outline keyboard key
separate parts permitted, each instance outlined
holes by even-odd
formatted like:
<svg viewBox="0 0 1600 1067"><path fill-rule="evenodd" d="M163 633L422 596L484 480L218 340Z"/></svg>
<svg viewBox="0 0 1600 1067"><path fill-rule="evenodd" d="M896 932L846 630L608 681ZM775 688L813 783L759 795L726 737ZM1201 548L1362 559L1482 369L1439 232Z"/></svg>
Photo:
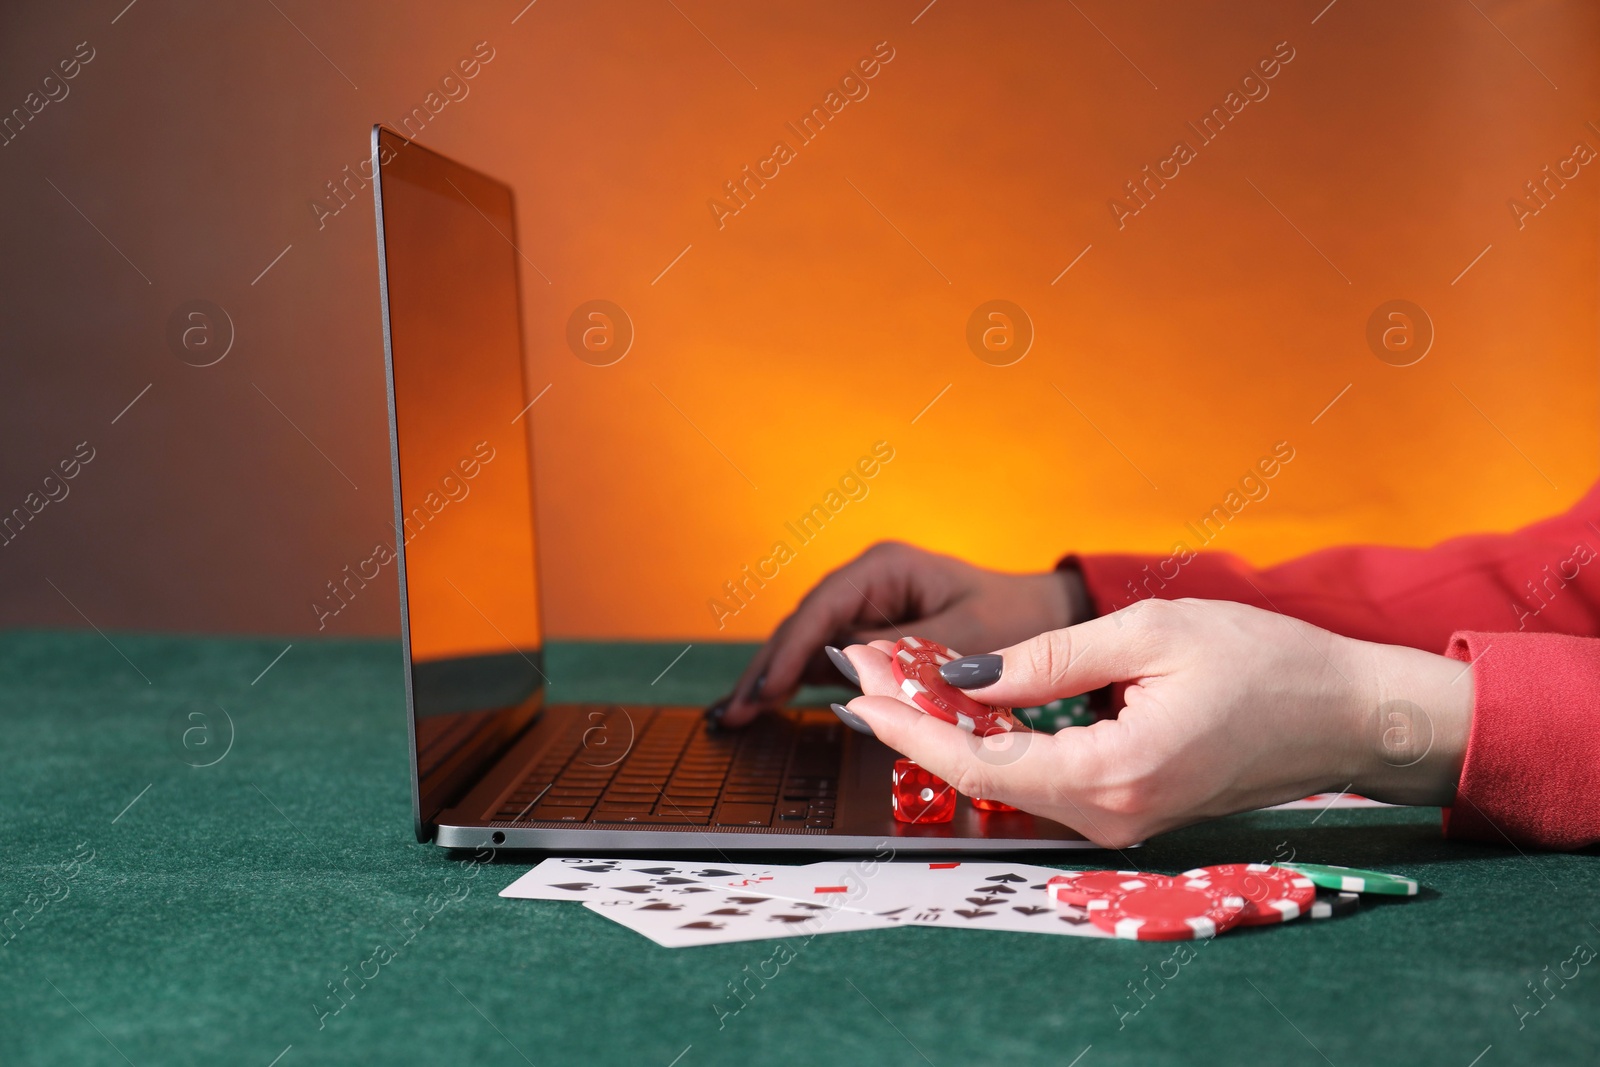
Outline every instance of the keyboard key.
<svg viewBox="0 0 1600 1067"><path fill-rule="evenodd" d="M538 821L583 821L587 816L590 809L588 805L577 807L562 805L541 804L536 806L527 817Z"/></svg>
<svg viewBox="0 0 1600 1067"><path fill-rule="evenodd" d="M768 804L742 803L723 803L717 810L713 820L717 825L734 826L740 825L765 826L769 824L772 818L772 806Z"/></svg>

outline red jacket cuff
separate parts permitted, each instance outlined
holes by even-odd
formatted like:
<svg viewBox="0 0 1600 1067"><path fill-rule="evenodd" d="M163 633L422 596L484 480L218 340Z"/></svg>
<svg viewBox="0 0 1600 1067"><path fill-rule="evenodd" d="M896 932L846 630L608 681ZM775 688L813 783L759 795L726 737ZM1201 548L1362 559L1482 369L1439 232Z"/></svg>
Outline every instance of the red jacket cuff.
<svg viewBox="0 0 1600 1067"><path fill-rule="evenodd" d="M1459 632L1452 636L1447 656L1473 665L1474 707L1466 754L1454 804L1446 811L1445 836L1552 849L1574 849L1600 842L1600 719L1595 710L1600 701L1600 639L1553 634Z"/></svg>

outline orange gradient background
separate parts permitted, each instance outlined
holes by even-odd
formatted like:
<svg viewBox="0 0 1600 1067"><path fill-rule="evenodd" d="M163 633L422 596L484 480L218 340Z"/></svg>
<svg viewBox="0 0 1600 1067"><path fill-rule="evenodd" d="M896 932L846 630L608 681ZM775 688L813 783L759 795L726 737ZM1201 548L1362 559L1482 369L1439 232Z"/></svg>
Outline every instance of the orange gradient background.
<svg viewBox="0 0 1600 1067"><path fill-rule="evenodd" d="M1600 176L1586 169L1519 233L1506 200L1593 131L1595 16L1546 6L1499 11L1563 84L1554 88L1470 7L1334 9L1312 27L1310 9L1101 8L1096 19L1115 47L1069 5L1009 5L1003 13L945 4L916 22L843 6L784 16L700 12L725 61L668 7L586 34L578 14L539 11L546 33L575 46L541 56L533 94L552 101L496 151L471 153L519 185L524 249L550 279L524 275L534 387L555 383L535 412L546 590L553 630L590 635L714 635L709 600L783 538L798 555L727 624L722 636L763 635L820 575L879 538L900 538L1001 568L1044 568L1065 551L1166 550L1278 441L1289 441L1297 456L1214 545L1265 562L1351 539L1421 544L1471 529L1507 528L1567 506L1595 477L1596 197ZM638 339L622 363L598 369L574 359L561 338L568 311L593 296L628 308ZM1438 337L1425 360L1403 369L1378 361L1363 340L1368 313L1397 296L1427 308ZM1013 300L1032 316L1037 340L1021 362L1000 369L976 359L963 338L968 314L991 297ZM786 532L877 439L890 442L897 457L805 548ZM883 39L895 57L810 145L786 130ZM1210 110L1283 40L1296 56L1211 145L1184 125ZM1182 137L1199 155L1120 231L1106 201ZM798 154L720 230L706 202L780 138Z"/></svg>
<svg viewBox="0 0 1600 1067"><path fill-rule="evenodd" d="M1507 202L1582 142L1600 150L1600 9L1575 2L1028 3L738 4L697 1L325 10L284 0L284 9L327 60L269 9L233 20L206 11L165 30L132 8L65 103L43 115L13 175L30 183L7 227L20 262L11 336L84 354L37 361L60 385L16 392L63 424L101 425L150 379L157 385L104 439L104 481L61 507L57 531L26 550L100 626L316 631L311 604L390 524L370 189L320 228L310 205L344 166L364 158L371 122L394 124L483 40L495 56L417 139L514 186L529 383L542 397L531 413L545 631L549 637L748 639L765 634L818 578L879 539L899 538L1001 569L1047 568L1065 551L1167 551L1281 440L1296 456L1212 545L1263 564L1350 540L1422 545L1465 531L1511 528L1568 507L1596 477L1600 160L1585 166L1520 228ZM193 295L216 298L241 324L237 353L204 372L175 363L159 339L170 307ZM1423 361L1394 368L1367 349L1367 317L1392 298L1426 308L1437 336ZM967 316L994 298L1025 308L1036 338L1020 363L996 368L967 349ZM594 298L624 307L637 335L620 363L594 367L566 347L568 316ZM895 456L807 545L785 531L880 440ZM788 130L882 41L895 56L809 145ZM1295 55L1211 144L1190 129L1282 41ZM1120 230L1107 202L1183 139L1198 155ZM796 156L721 229L707 202L782 139ZM710 602L782 538L796 556L720 630ZM16 496L83 433L38 431L20 411ZM338 634L393 632L395 608L387 577L337 618ZM82 624L48 587L15 579L7 612ZM79 38L35 15L9 48L49 59ZM42 181L47 174L155 280L149 289ZM70 290L97 309L89 316L45 315ZM161 128L136 135L117 93ZM294 248L255 285L249 281L288 242Z"/></svg>

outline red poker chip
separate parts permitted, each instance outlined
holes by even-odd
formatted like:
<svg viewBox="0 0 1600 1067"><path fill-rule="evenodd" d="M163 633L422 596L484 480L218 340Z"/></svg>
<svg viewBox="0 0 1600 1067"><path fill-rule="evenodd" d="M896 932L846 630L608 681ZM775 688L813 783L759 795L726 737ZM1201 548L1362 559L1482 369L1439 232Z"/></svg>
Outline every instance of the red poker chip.
<svg viewBox="0 0 1600 1067"><path fill-rule="evenodd" d="M1182 877L1174 878L1144 876L1123 882L1114 893L1090 901L1085 908L1092 923L1119 938L1146 941L1172 941L1210 938L1235 926L1245 906L1245 900L1200 878Z"/></svg>
<svg viewBox="0 0 1600 1067"><path fill-rule="evenodd" d="M1097 898L1118 893L1123 883L1133 879L1163 877L1136 871L1091 870L1066 872L1051 877L1046 884L1047 895L1056 903L1082 906Z"/></svg>
<svg viewBox="0 0 1600 1067"><path fill-rule="evenodd" d="M1232 895L1242 897L1246 903L1236 922L1240 926L1254 926L1284 922L1298 917L1308 911L1316 898L1316 887L1310 879L1297 872L1266 864L1226 864L1198 868L1185 872L1183 876L1205 880Z"/></svg>
<svg viewBox="0 0 1600 1067"><path fill-rule="evenodd" d="M998 708L979 702L943 680L938 668L960 656L937 643L914 637L904 637L898 642L891 660L892 673L904 696L925 712L977 736L981 736L1027 729L1007 708Z"/></svg>

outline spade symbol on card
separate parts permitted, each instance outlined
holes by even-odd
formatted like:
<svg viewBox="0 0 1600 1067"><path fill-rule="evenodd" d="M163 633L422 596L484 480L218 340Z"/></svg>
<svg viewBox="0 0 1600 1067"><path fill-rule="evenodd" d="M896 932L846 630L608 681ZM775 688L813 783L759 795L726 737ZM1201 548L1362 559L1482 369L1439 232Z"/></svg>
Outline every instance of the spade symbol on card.
<svg viewBox="0 0 1600 1067"><path fill-rule="evenodd" d="M736 876L738 872L724 870L713 868L706 868L692 873L697 877L706 878L719 878L732 877Z"/></svg>
<svg viewBox="0 0 1600 1067"><path fill-rule="evenodd" d="M575 869L591 873L610 873L620 869L620 864L602 861L576 864Z"/></svg>
<svg viewBox="0 0 1600 1067"><path fill-rule="evenodd" d="M713 922L702 920L685 924L679 929L690 930L695 930L714 931L724 929L726 924L718 922Z"/></svg>
<svg viewBox="0 0 1600 1067"><path fill-rule="evenodd" d="M571 883L554 884L550 888L560 889L575 892L583 892L588 890L602 888L596 884L588 882L577 882Z"/></svg>
<svg viewBox="0 0 1600 1067"><path fill-rule="evenodd" d="M1041 915L1051 914L1054 909L1048 907L1036 906L1018 906L1011 909L1016 912L1025 916L1030 917Z"/></svg>
<svg viewBox="0 0 1600 1067"><path fill-rule="evenodd" d="M656 879L656 883L663 886L676 885L694 884L695 880L691 878L669 876Z"/></svg>
<svg viewBox="0 0 1600 1067"><path fill-rule="evenodd" d="M954 913L970 920L997 914L992 911L966 909L956 909Z"/></svg>
<svg viewBox="0 0 1600 1067"><path fill-rule="evenodd" d="M763 896L731 896L727 898L730 903L745 905L752 905L766 902L770 898Z"/></svg>
<svg viewBox="0 0 1600 1067"><path fill-rule="evenodd" d="M1014 888L1003 885L987 885L975 888L972 892L994 894L1013 895L1017 892Z"/></svg>
<svg viewBox="0 0 1600 1067"><path fill-rule="evenodd" d="M641 906L639 910L643 911L647 910L652 911L670 911L683 910L684 905L667 902L653 902Z"/></svg>
<svg viewBox="0 0 1600 1067"><path fill-rule="evenodd" d="M634 872L650 875L672 875L677 873L680 869L672 866L660 866L656 867L634 868Z"/></svg>
<svg viewBox="0 0 1600 1067"><path fill-rule="evenodd" d="M656 887L649 885L637 885L635 886L623 886L615 887L616 891L635 894L649 894L656 891Z"/></svg>
<svg viewBox="0 0 1600 1067"><path fill-rule="evenodd" d="M751 910L747 908L735 907L725 907L727 908L716 909L706 913L712 915L745 916L752 914Z"/></svg>
<svg viewBox="0 0 1600 1067"><path fill-rule="evenodd" d="M1069 911L1064 909L1059 912L1058 917L1061 921L1074 925L1081 925L1089 921L1086 913L1075 911L1077 910Z"/></svg>
<svg viewBox="0 0 1600 1067"><path fill-rule="evenodd" d="M690 894L695 894L709 892L716 892L713 888L702 885L688 885L670 890L670 892L677 895Z"/></svg>
<svg viewBox="0 0 1600 1067"><path fill-rule="evenodd" d="M777 914L768 917L769 921L787 924L807 923L811 921L815 916L803 915L796 915Z"/></svg>
<svg viewBox="0 0 1600 1067"><path fill-rule="evenodd" d="M1010 873L1006 873L987 877L984 881L1011 883L1022 883L1029 880L1022 876Z"/></svg>
<svg viewBox="0 0 1600 1067"><path fill-rule="evenodd" d="M1004 898L1000 897L967 897L966 901L979 907L989 907L997 904L1004 903Z"/></svg>

